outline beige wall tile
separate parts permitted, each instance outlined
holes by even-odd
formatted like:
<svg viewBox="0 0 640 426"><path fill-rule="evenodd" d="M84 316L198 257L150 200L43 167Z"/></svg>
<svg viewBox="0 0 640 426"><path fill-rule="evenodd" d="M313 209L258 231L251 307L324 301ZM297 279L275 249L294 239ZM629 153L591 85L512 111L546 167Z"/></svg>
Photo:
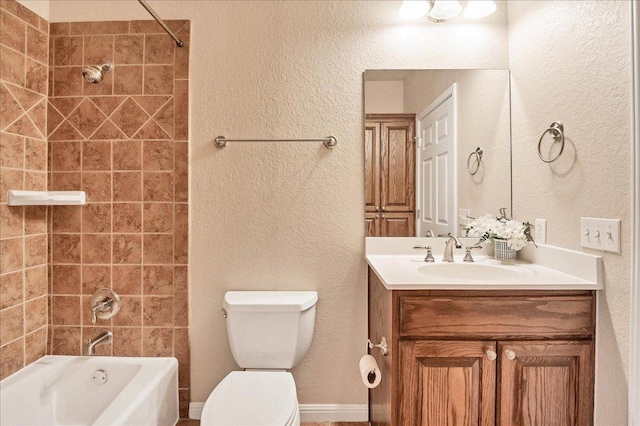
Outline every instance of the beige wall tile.
<svg viewBox="0 0 640 426"><path fill-rule="evenodd" d="M20 206L13 206L11 207L3 203L0 207L0 238L11 238L21 236L23 235L24 209Z"/></svg>
<svg viewBox="0 0 640 426"><path fill-rule="evenodd" d="M113 262L119 264L140 264L142 260L142 237L138 234L114 234L113 239Z"/></svg>
<svg viewBox="0 0 640 426"><path fill-rule="evenodd" d="M143 295L173 295L173 287L174 283L173 270L173 266L167 265L158 265L154 266L143 266Z"/></svg>
<svg viewBox="0 0 640 426"><path fill-rule="evenodd" d="M24 338L22 338L0 347L0 380L21 369L24 365Z"/></svg>
<svg viewBox="0 0 640 426"><path fill-rule="evenodd" d="M47 296L43 296L24 303L25 318L24 332L29 333L46 326L48 322L47 320L48 306L48 300Z"/></svg>
<svg viewBox="0 0 640 426"><path fill-rule="evenodd" d="M2 310L14 306L23 302L23 275L21 271L0 276L0 310Z"/></svg>
<svg viewBox="0 0 640 426"><path fill-rule="evenodd" d="M0 347L20 337L24 334L24 305L20 304L13 307L0 311Z"/></svg>
<svg viewBox="0 0 640 426"><path fill-rule="evenodd" d="M119 356L138 357L142 355L142 330L140 327L130 328L114 327L113 334L114 332L113 353L114 356Z"/></svg>
<svg viewBox="0 0 640 426"><path fill-rule="evenodd" d="M115 35L114 62L117 64L143 64L144 35Z"/></svg>
<svg viewBox="0 0 640 426"><path fill-rule="evenodd" d="M142 292L142 267L138 265L113 265L113 289L121 295L140 295Z"/></svg>
<svg viewBox="0 0 640 426"><path fill-rule="evenodd" d="M91 203L82 207L82 232L87 233L107 233L111 232L112 204L110 203Z"/></svg>
<svg viewBox="0 0 640 426"><path fill-rule="evenodd" d="M126 141L117 141L113 143L113 166L114 170L128 170L130 171L142 169L142 141L128 140Z"/></svg>
<svg viewBox="0 0 640 426"><path fill-rule="evenodd" d="M140 232L142 229L142 203L118 203L113 205L113 232L131 233L136 232Z"/></svg>
<svg viewBox="0 0 640 426"><path fill-rule="evenodd" d="M0 46L0 79L20 85L23 85L25 81L25 55L8 48L4 46Z"/></svg>
<svg viewBox="0 0 640 426"><path fill-rule="evenodd" d="M23 53L25 52L26 28L26 23L18 18L8 13L4 10L0 10L0 42L9 47Z"/></svg>
<svg viewBox="0 0 640 426"><path fill-rule="evenodd" d="M94 294L97 289L102 288L111 288L112 266L110 265L82 265L82 294L90 296Z"/></svg>

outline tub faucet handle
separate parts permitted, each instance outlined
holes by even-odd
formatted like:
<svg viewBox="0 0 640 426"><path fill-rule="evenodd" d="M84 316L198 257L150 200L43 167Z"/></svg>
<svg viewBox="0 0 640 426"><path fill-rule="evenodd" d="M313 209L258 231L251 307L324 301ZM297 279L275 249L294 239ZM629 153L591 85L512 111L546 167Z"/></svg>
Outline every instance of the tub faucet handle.
<svg viewBox="0 0 640 426"><path fill-rule="evenodd" d="M92 295L90 302L90 307L92 315L91 323L96 325L97 319L101 319L106 320L111 318L117 314L120 308L121 303L119 295L112 290L107 288L100 288Z"/></svg>

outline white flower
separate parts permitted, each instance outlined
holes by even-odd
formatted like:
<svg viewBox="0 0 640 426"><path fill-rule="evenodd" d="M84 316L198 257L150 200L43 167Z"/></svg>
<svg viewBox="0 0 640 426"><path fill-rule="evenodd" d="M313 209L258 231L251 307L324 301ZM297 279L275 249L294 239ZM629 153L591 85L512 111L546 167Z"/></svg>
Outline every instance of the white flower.
<svg viewBox="0 0 640 426"><path fill-rule="evenodd" d="M516 250L520 250L526 246L528 242L527 230L529 229L529 225L515 220L502 221L495 219L490 215L485 215L475 220L466 227L467 236L480 238L486 241L494 239L506 240L508 246Z"/></svg>

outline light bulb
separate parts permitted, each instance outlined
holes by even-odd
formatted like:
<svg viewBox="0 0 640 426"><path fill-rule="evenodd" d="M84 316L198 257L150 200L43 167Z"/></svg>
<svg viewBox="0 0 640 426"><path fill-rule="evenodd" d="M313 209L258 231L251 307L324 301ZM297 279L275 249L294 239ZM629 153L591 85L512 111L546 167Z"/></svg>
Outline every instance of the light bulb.
<svg viewBox="0 0 640 426"><path fill-rule="evenodd" d="M477 19L485 17L495 12L497 8L497 6L495 2L491 0L469 0L463 14L465 18L473 19Z"/></svg>
<svg viewBox="0 0 640 426"><path fill-rule="evenodd" d="M428 14L428 16L431 20L438 21L445 21L450 19L458 15L462 11L462 7L457 0L435 0L431 9Z"/></svg>
<svg viewBox="0 0 640 426"><path fill-rule="evenodd" d="M399 15L401 18L409 20L416 19L423 17L428 13L430 9L430 5L428 0L403 0L401 7L399 11Z"/></svg>

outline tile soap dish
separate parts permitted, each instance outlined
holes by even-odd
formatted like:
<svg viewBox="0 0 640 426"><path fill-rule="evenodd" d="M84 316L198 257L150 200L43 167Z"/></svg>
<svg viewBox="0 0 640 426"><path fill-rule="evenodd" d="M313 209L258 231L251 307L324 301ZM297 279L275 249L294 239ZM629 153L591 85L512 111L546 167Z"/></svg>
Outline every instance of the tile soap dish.
<svg viewBox="0 0 640 426"><path fill-rule="evenodd" d="M10 206L33 205L86 205L86 195L84 191L36 191L8 190L7 203Z"/></svg>

